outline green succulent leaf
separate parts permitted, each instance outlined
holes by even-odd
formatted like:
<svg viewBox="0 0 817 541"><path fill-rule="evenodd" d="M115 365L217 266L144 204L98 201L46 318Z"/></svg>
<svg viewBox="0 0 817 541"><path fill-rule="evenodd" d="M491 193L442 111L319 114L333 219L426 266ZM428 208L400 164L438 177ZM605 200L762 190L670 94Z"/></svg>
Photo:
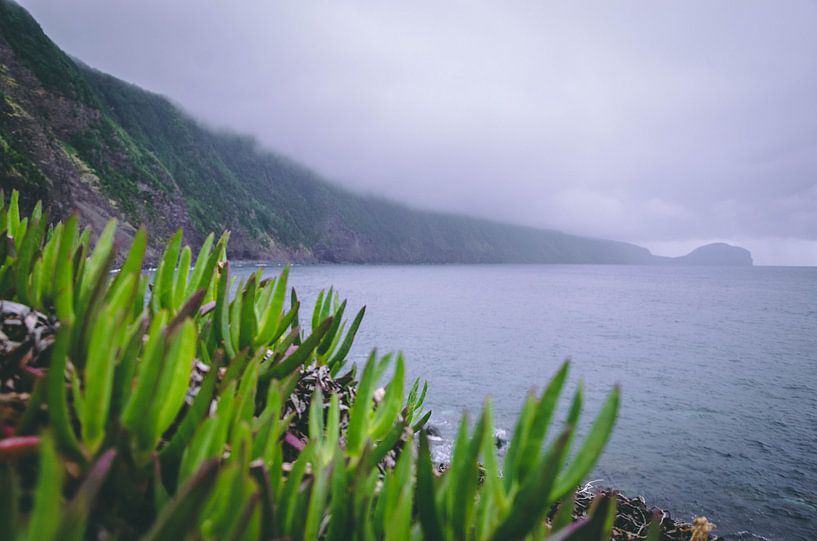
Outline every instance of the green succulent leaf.
<svg viewBox="0 0 817 541"><path fill-rule="evenodd" d="M188 533L196 527L199 514L209 497L218 477L219 469L217 460L211 460L202 464L194 476L189 479L179 490L173 499L164 508L151 528L143 538L143 541L177 541L185 538Z"/></svg>
<svg viewBox="0 0 817 541"><path fill-rule="evenodd" d="M564 451L570 432L565 430L554 442L546 456L542 458L521 485L519 491L513 501L510 512L507 516L499 525L493 535L495 541L506 540L523 539L544 517L554 500L550 498L543 498L542 494L550 494L560 466L564 456Z"/></svg>
<svg viewBox="0 0 817 541"><path fill-rule="evenodd" d="M98 495L112 468L117 452L113 449L109 449L101 455L93 465L70 503L65 509L59 529L59 536L61 540L82 541L86 536L86 528L88 517Z"/></svg>
<svg viewBox="0 0 817 541"><path fill-rule="evenodd" d="M426 433L421 433L420 437L417 470L417 494L415 499L417 503L420 522L424 536L430 541L441 541L445 539L437 506L434 485L434 476L428 439Z"/></svg>
<svg viewBox="0 0 817 541"><path fill-rule="evenodd" d="M65 377L71 332L69 327L64 326L58 333L53 346L51 356L51 365L47 377L47 401L50 420L55 440L60 449L75 460L84 460L84 456L71 423L71 416L68 408L67 393Z"/></svg>
<svg viewBox="0 0 817 541"><path fill-rule="evenodd" d="M41 437L36 488L34 494L34 506L29 521L28 539L45 541L58 539L60 520L62 516L62 485L64 477L63 465L58 456L52 438L48 433Z"/></svg>
<svg viewBox="0 0 817 541"><path fill-rule="evenodd" d="M196 330L193 321L188 318L172 338L164 363L157 391L158 396L164 397L156 403L154 408L157 412L156 425L154 429L154 438L158 438L170 425L176 417L184 401L188 388L193 361L196 349Z"/></svg>
<svg viewBox="0 0 817 541"><path fill-rule="evenodd" d="M550 500L559 500L575 488L590 471L600 456L611 434L618 413L620 396L619 388L615 387L604 404L583 443L570 464L559 476L550 496Z"/></svg>
<svg viewBox="0 0 817 541"><path fill-rule="evenodd" d="M268 368L264 376L265 379L273 378L279 379L290 374L294 370L310 360L312 354L320 342L321 339L333 322L330 316L321 323L303 343L299 345L295 351L278 363Z"/></svg>

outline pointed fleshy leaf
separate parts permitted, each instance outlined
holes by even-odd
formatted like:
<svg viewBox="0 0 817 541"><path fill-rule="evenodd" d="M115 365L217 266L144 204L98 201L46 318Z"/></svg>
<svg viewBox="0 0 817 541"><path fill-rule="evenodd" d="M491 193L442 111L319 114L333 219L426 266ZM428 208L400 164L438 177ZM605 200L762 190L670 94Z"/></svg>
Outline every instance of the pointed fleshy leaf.
<svg viewBox="0 0 817 541"><path fill-rule="evenodd" d="M344 541L350 535L349 528L350 519L349 514L349 497L348 492L350 485L347 475L346 467L342 451L336 448L334 455L334 463L332 472L330 504L330 520L326 537L327 541Z"/></svg>
<svg viewBox="0 0 817 541"><path fill-rule="evenodd" d="M146 251L147 241L146 231L144 227L140 227L137 231L135 235L127 256L124 262L110 288L114 291L117 287L121 287L121 283L128 277L132 275L141 273L144 256Z"/></svg>
<svg viewBox="0 0 817 541"><path fill-rule="evenodd" d="M177 541L186 538L187 534L195 529L198 524L199 513L208 499L217 480L219 469L218 460L205 461L192 478L182 485L174 497L161 512L151 528L144 537L142 541Z"/></svg>
<svg viewBox="0 0 817 541"><path fill-rule="evenodd" d="M62 517L62 486L64 475L63 466L56 452L51 436L47 434L42 437L34 498L34 506L29 518L28 531L28 539L32 540L43 541L55 540L59 538L60 517Z"/></svg>
<svg viewBox="0 0 817 541"><path fill-rule="evenodd" d="M324 302L325 291L321 290L318 295L315 304L312 315L311 323L311 327L313 330L317 328L322 319L320 318L321 312Z"/></svg>
<svg viewBox="0 0 817 541"><path fill-rule="evenodd" d="M273 378L278 379L287 375L305 363L310 359L313 352L318 345L322 337L332 323L331 317L323 321L312 333L294 352L277 364L270 367L264 375L265 379Z"/></svg>
<svg viewBox="0 0 817 541"><path fill-rule="evenodd" d="M389 384L380 407L378 409L378 414L371 428L371 436L375 441L385 436L396 422L403 404L405 365L402 354L398 354L396 364L395 373L392 380Z"/></svg>
<svg viewBox="0 0 817 541"><path fill-rule="evenodd" d="M415 499L418 510L419 519L425 539L432 541L443 541L445 538L437 508L434 490L434 475L427 435L423 432L420 436L419 452L418 456L416 490L417 494Z"/></svg>
<svg viewBox="0 0 817 541"><path fill-rule="evenodd" d="M516 475L520 481L534 465L541 452L550 422L556 408L557 402L565 383L569 369L569 363L565 362L546 387L539 399L533 415L525 442L518 454Z"/></svg>
<svg viewBox="0 0 817 541"><path fill-rule="evenodd" d="M20 493L21 495L20 484L15 469L9 464L4 463L0 460L0 486L2 486L4 491L4 496L0 501L0 523L8 534L18 531L19 508ZM2 196L0 193L0 205L2 205Z"/></svg>
<svg viewBox="0 0 817 541"><path fill-rule="evenodd" d="M333 315L333 322L327 331L320 345L317 350L318 355L322 355L326 354L333 342L340 326L341 325L342 317L346 307L346 301L343 302L338 309Z"/></svg>
<svg viewBox="0 0 817 541"><path fill-rule="evenodd" d="M205 274L208 264L210 258L210 254L214 240L214 234L210 233L206 238L199 251L193 269L190 274L185 293L185 297L189 297L196 289L206 289L206 286L200 284Z"/></svg>
<svg viewBox="0 0 817 541"><path fill-rule="evenodd" d="M49 417L56 442L61 450L76 460L83 460L84 458L71 423L71 418L68 408L65 377L68 349L71 332L69 327L63 326L58 333L52 348L51 359L51 364L47 377L47 398Z"/></svg>
<svg viewBox="0 0 817 541"><path fill-rule="evenodd" d="M569 437L569 432L563 432L554 442L546 456L542 458L536 466L523 481L511 507L511 511L499 525L495 531L492 538L497 541L521 539L542 520L552 504L553 498L542 497L543 494L550 494L564 455L564 448Z"/></svg>
<svg viewBox="0 0 817 541"><path fill-rule="evenodd" d="M158 407L157 424L154 429L154 437L158 438L170 425L176 417L181 407L184 403L189 384L191 371L196 348L196 329L191 319L187 319L172 339L165 360L159 385L157 391L162 400L156 404Z"/></svg>
<svg viewBox="0 0 817 541"><path fill-rule="evenodd" d="M573 515L575 507L575 492L570 492L560 503L557 511L553 519L552 527L554 531L558 531L570 525L573 521Z"/></svg>
<svg viewBox="0 0 817 541"><path fill-rule="evenodd" d="M137 276L131 275L124 280L119 295L110 301L110 305L99 316L92 329L88 346L88 354L84 371L85 390L84 397L84 412L82 416L82 431L83 441L91 454L95 454L105 436L105 426L107 422L113 388L117 354L125 332L121 319L127 311L130 300L128 296L134 289Z"/></svg>
<svg viewBox="0 0 817 541"><path fill-rule="evenodd" d="M82 541L85 537L87 520L98 493L106 480L117 454L114 449L109 449L98 458L89 471L70 503L66 508L60 527L60 539L68 541Z"/></svg>
<svg viewBox="0 0 817 541"><path fill-rule="evenodd" d="M153 304L154 312L163 308L168 309L173 308L173 287L175 274L180 251L183 232L180 228L171 238L166 246L162 259L157 269L154 281L153 298Z"/></svg>
<svg viewBox="0 0 817 541"><path fill-rule="evenodd" d="M255 305L256 283L255 276L251 276L245 285L243 292L238 292L237 297L240 295L242 299L240 311L240 330L237 342L239 350L251 347L256 337L258 330L257 317L255 311Z"/></svg>
<svg viewBox="0 0 817 541"><path fill-rule="evenodd" d="M63 323L72 324L74 317L73 284L73 266L72 262L74 250L74 246L78 232L78 223L76 215L72 215L64 224L60 243L60 247L56 262L54 292L56 315Z"/></svg>
<svg viewBox="0 0 817 541"><path fill-rule="evenodd" d="M256 347L269 344L284 332L288 322L284 322L282 313L286 292L289 269L285 265L276 281L269 305L266 309L258 334L258 338L256 342Z"/></svg>
<svg viewBox="0 0 817 541"><path fill-rule="evenodd" d="M189 246L185 246L181 251L173 286L173 307L174 309L182 304L186 297L186 293L190 271L191 255L191 250Z"/></svg>
<svg viewBox="0 0 817 541"><path fill-rule="evenodd" d="M604 404L585 439L582 445L571 462L559 477L550 496L550 500L559 500L566 494L574 489L590 471L597 461L609 439L618 414L620 392L619 388L615 387Z"/></svg>

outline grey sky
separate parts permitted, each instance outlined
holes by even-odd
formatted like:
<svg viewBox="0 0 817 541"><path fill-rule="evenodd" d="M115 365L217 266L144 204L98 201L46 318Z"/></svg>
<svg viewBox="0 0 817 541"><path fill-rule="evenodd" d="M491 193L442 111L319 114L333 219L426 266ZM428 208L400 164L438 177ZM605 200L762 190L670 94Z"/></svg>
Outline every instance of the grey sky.
<svg viewBox="0 0 817 541"><path fill-rule="evenodd" d="M266 145L298 159L342 185L415 205L636 242L668 256L682 253L700 243L721 240L747 246L760 264L817 264L817 2L810 0L773 1L715 0L572 2L389 2L149 0L23 0L56 43L88 64L171 98L208 123L256 135Z"/></svg>

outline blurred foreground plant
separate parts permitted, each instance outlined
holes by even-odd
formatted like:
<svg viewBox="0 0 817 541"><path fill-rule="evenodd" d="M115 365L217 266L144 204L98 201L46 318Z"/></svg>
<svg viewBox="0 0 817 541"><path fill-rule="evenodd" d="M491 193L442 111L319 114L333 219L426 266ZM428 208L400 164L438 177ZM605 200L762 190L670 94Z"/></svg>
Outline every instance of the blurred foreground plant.
<svg viewBox="0 0 817 541"><path fill-rule="evenodd" d="M614 388L582 443L573 451L574 433L582 407L581 386L575 392L562 430L548 435L569 368L565 363L540 396L528 395L509 446L502 473L497 459L490 402L473 425L462 418L450 466L442 475L434 466L423 427L431 415L422 408L427 388L415 381L406 393L404 358L372 353L357 379L355 366L340 376L363 315L362 308L349 325L343 319L347 305L332 289L318 296L308 334L300 326L298 297L287 286L287 268L276 279L265 279L260 271L235 284L226 259L227 236L208 238L195 258L179 231L168 243L151 284L142 270L147 237L141 228L116 272L115 223L109 223L91 247L91 230L79 231L76 217L50 227L39 205L29 217L20 217L15 192L8 202L0 196L0 392L2 411L0 442L0 526L3 539L141 539L178 541L182 539L377 539L484 540L535 539L600 541L609 538L616 501L607 495L595 502L588 518L572 521L572 493L593 467L608 439L617 414L619 394ZM383 388L378 387L387 372L392 375Z"/></svg>

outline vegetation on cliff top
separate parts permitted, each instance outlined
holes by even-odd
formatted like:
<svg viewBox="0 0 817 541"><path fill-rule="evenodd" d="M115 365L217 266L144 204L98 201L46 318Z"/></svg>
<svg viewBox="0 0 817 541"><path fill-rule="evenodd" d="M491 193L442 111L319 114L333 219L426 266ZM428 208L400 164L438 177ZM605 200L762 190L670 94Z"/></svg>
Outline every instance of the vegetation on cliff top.
<svg viewBox="0 0 817 541"><path fill-rule="evenodd" d="M347 303L330 290L320 296L309 318L301 318L299 297L287 285L287 270L272 280L256 274L236 285L226 260L227 234L217 241L210 235L196 258L177 233L168 243L152 283L141 271L147 236L139 230L119 272L111 272L115 254L114 223L107 226L92 249L89 230L80 231L75 216L50 227L39 206L26 218L19 214L16 192L0 212L0 273L2 433L0 437L0 473L5 495L0 506L0 521L9 539L414 539L608 539L615 510L615 496L600 496L585 519L572 521L573 492L594 465L611 432L618 408L618 389L612 391L586 437L580 442L573 435L582 407L582 390L576 388L563 426L554 433L549 428L569 369L566 363L540 395L526 397L500 476L489 402L474 424L462 419L449 469L435 472L423 428L431 413L423 410L425 391L416 380L406 393L403 357L373 353L362 366L347 366L347 356L364 311L347 324ZM563 509L547 519L555 504Z"/></svg>

